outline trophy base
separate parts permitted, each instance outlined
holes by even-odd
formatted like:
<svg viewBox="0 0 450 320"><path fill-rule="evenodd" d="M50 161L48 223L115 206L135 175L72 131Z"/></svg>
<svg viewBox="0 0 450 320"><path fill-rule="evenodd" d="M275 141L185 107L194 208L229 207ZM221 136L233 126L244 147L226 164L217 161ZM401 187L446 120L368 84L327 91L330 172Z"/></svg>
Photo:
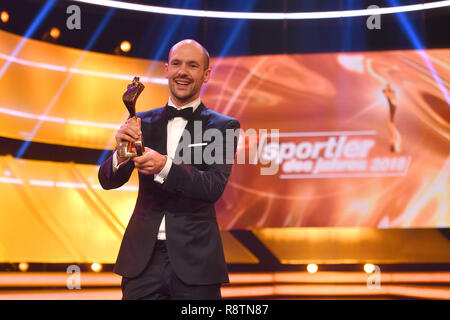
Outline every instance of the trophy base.
<svg viewBox="0 0 450 320"><path fill-rule="evenodd" d="M124 158L130 158L143 155L143 149L144 151L143 145L141 140L137 140L133 143L130 143L127 141L120 142L120 143L117 150L118 152L119 157ZM135 153L133 150L133 146L136 151Z"/></svg>

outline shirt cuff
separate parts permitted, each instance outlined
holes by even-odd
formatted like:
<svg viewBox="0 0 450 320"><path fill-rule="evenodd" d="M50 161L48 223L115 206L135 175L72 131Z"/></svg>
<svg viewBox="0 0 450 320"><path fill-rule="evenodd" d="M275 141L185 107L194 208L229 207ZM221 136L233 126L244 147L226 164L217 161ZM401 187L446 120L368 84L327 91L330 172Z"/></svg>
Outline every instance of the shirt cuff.
<svg viewBox="0 0 450 320"><path fill-rule="evenodd" d="M160 184L164 183L164 182L168 175L172 165L172 160L171 158L167 156L167 159L165 165L161 171L157 174L155 174L154 179L154 181L160 183Z"/></svg>
<svg viewBox="0 0 450 320"><path fill-rule="evenodd" d="M119 164L118 161L118 159L117 150L116 150L113 155L112 163L113 173L116 173L121 166L125 164L129 161L129 158L125 161Z"/></svg>

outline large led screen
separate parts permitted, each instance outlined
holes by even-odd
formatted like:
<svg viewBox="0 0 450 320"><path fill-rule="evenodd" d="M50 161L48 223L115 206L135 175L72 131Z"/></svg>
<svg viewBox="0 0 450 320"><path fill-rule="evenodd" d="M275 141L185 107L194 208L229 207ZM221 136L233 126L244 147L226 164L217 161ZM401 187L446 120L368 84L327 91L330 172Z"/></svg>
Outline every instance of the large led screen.
<svg viewBox="0 0 450 320"><path fill-rule="evenodd" d="M450 227L449 196L450 111L449 107L450 49L421 50L248 56L212 58L212 78L203 91L202 100L208 108L238 118L242 127L236 162L223 197L216 205L220 226L224 229L279 227L375 227L379 228ZM163 62L86 52L33 40L21 44L21 37L0 31L0 136L9 138L85 148L114 149L114 132L128 115L120 97L134 75L140 76L146 87L138 102L138 112L164 105L169 93L163 71ZM137 193L128 192L127 196L135 198ZM21 50L13 54L19 45Z"/></svg>

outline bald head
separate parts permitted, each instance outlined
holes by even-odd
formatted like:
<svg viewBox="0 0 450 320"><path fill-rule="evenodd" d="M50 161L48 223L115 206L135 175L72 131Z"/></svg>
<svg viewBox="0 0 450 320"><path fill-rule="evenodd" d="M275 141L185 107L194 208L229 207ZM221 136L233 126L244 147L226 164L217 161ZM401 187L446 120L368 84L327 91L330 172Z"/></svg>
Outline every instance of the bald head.
<svg viewBox="0 0 450 320"><path fill-rule="evenodd" d="M190 39L186 39L175 44L171 49L169 53L168 61L165 65L165 75L168 80L169 88L171 95L171 99L177 107L185 105L199 98L202 86L209 81L211 70L209 66L209 55L205 48L197 42Z"/></svg>
<svg viewBox="0 0 450 320"><path fill-rule="evenodd" d="M199 49L202 53L204 58L204 68L205 70L209 68L209 63L210 57L208 52L201 44L194 40L190 39L185 39L173 45L169 52L168 61L169 62L170 62L171 56L173 51L178 48L184 46L188 46Z"/></svg>

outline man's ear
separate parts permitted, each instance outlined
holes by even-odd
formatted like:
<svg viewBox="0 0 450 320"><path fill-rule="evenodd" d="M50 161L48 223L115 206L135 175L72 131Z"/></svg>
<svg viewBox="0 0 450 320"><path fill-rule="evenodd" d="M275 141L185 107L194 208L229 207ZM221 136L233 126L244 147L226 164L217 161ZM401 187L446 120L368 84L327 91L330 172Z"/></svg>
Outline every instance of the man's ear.
<svg viewBox="0 0 450 320"><path fill-rule="evenodd" d="M165 71L165 78L168 78L168 63L165 63L164 69Z"/></svg>
<svg viewBox="0 0 450 320"><path fill-rule="evenodd" d="M211 68L209 67L205 72L204 77L204 81L202 82L207 83L209 81L211 72Z"/></svg>

